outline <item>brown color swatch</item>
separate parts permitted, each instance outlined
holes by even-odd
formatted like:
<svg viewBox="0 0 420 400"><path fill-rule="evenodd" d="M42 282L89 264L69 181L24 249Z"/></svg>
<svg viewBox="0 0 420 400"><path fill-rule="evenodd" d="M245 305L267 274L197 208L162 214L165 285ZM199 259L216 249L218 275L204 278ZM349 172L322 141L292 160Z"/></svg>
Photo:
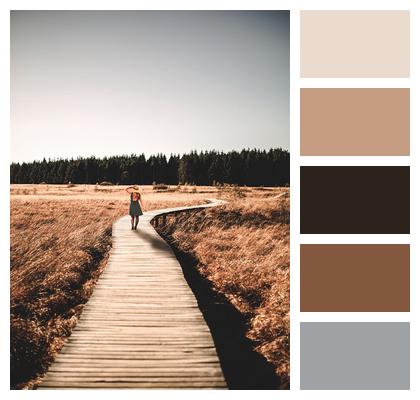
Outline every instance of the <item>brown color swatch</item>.
<svg viewBox="0 0 420 400"><path fill-rule="evenodd" d="M342 244L327 245L321 244L311 245L305 244L300 247L301 267L300 281L301 285L301 311L308 312L410 312L410 249L408 244Z"/></svg>
<svg viewBox="0 0 420 400"><path fill-rule="evenodd" d="M300 230L302 234L410 234L410 170L408 166L305 166L300 168Z"/></svg>
<svg viewBox="0 0 420 400"><path fill-rule="evenodd" d="M410 89L366 89L301 89L301 137L301 156L408 156L410 151Z"/></svg>
<svg viewBox="0 0 420 400"><path fill-rule="evenodd" d="M301 77L324 77L328 78L337 77L410 77L410 11L370 10L368 11L301 11Z"/></svg>

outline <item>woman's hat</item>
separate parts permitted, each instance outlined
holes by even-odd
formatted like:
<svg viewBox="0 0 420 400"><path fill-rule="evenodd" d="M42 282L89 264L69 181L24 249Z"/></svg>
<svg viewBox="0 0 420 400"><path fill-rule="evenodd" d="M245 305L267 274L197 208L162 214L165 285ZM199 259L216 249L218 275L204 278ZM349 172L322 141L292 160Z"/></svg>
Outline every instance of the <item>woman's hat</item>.
<svg viewBox="0 0 420 400"><path fill-rule="evenodd" d="M139 190L139 187L136 185L134 185L133 188L135 190Z"/></svg>

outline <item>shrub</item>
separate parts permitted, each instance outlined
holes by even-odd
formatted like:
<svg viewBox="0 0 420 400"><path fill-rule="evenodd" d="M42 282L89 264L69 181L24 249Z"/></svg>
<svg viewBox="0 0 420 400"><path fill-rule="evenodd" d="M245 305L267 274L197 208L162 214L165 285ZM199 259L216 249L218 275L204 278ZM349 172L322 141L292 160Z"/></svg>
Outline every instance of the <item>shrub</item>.
<svg viewBox="0 0 420 400"><path fill-rule="evenodd" d="M153 186L153 190L160 191L164 191L169 189L169 186L164 184L154 184Z"/></svg>

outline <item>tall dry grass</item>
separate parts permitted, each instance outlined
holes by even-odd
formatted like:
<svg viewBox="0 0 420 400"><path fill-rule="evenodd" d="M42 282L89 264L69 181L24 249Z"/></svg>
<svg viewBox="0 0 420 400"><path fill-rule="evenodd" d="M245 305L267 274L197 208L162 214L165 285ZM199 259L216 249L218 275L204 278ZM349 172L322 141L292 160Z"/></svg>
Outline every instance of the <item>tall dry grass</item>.
<svg viewBox="0 0 420 400"><path fill-rule="evenodd" d="M11 296L10 302L11 334L11 388L30 388L37 383L38 377L45 371L52 360L56 351L60 349L76 323L84 304L90 296L96 281L105 266L111 243L111 227L114 220L128 212L128 202L125 195L111 196L101 196L91 190L83 197L80 192L74 197L70 192L66 196L64 188L57 197L57 189L50 185L51 197L40 189L38 185L26 185L25 189L17 189L15 184L15 190L28 190L28 194L17 193L11 196L11 228L10 232L11 246L10 252L11 260L10 280ZM201 198L173 196L169 198L149 196L145 195L144 200L146 210L202 203Z"/></svg>
<svg viewBox="0 0 420 400"><path fill-rule="evenodd" d="M10 275L11 297L11 386L19 388L39 373L43 372L52 359L54 352L62 346L64 337L68 336L76 322L82 305L89 297L94 283L102 267L101 263L110 247L111 222L123 213L122 204L99 201L27 201L11 200L11 268Z"/></svg>
<svg viewBox="0 0 420 400"><path fill-rule="evenodd" d="M178 248L193 255L198 262L197 266L201 274L212 282L215 288L226 296L229 300L250 321L247 336L255 342L255 350L262 354L270 363L274 364L283 388L287 388L289 383L289 237L289 190L284 190L277 194L261 192L259 196L231 194L232 201L223 206L204 210L190 215L175 216L168 219L168 224L160 231L164 236L169 237Z"/></svg>

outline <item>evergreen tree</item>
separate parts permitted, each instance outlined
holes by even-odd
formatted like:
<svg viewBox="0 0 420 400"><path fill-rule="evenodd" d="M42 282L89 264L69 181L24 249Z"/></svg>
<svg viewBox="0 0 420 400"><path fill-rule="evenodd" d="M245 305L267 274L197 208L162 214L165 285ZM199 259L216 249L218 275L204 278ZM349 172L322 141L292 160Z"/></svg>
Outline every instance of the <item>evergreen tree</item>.
<svg viewBox="0 0 420 400"><path fill-rule="evenodd" d="M173 154L167 159L165 155L160 153L146 158L144 154L116 156L100 158L93 157L72 159L60 159L36 161L29 163L10 163L10 183L66 183L70 181L77 184L93 184L103 181L126 184L152 184L153 182L170 184L187 183L201 185L211 185L215 182L253 186L283 186L289 184L290 166L290 157L289 152L279 148L267 150L245 149L240 152L232 151L227 153L215 151L192 151L181 156Z"/></svg>

